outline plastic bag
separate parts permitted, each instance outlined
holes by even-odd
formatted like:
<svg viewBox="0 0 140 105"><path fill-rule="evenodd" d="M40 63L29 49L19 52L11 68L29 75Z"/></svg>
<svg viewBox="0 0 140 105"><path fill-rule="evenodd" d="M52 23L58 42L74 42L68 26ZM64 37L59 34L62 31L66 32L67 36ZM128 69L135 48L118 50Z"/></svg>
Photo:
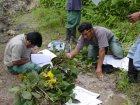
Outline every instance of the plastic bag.
<svg viewBox="0 0 140 105"><path fill-rule="evenodd" d="M53 41L48 44L48 48L47 49L52 51L53 50L57 49L58 51L66 49L65 48L65 43L63 42L57 41Z"/></svg>

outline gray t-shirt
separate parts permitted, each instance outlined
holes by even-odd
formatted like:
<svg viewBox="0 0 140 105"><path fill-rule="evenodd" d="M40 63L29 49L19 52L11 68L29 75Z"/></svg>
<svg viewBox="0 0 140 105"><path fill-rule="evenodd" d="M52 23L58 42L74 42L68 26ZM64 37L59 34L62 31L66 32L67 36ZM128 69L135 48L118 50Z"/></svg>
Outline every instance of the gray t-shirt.
<svg viewBox="0 0 140 105"><path fill-rule="evenodd" d="M7 44L5 49L4 58L4 63L5 65L11 67L9 66L13 66L12 60L13 61L15 61L23 59L30 59L31 49L26 47L25 44L25 35L23 34L19 35L18 35L11 39Z"/></svg>
<svg viewBox="0 0 140 105"><path fill-rule="evenodd" d="M95 31L95 36L94 34L95 37L93 39L89 40L83 39L85 38L81 35L78 40L78 42L76 48L80 50L85 46L83 45L89 45L90 44L94 46L98 46L100 48L108 47L109 45L109 40L115 35L108 29L100 26L97 26L93 27Z"/></svg>

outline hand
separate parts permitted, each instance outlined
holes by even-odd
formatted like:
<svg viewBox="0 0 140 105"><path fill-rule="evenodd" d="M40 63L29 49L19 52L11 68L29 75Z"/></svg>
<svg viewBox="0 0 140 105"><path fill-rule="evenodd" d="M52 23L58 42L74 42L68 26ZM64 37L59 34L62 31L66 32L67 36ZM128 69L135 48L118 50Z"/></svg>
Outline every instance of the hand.
<svg viewBox="0 0 140 105"><path fill-rule="evenodd" d="M72 58L72 55L69 53L65 53L65 57L68 58Z"/></svg>
<svg viewBox="0 0 140 105"><path fill-rule="evenodd" d="M135 22L140 19L140 12L136 12L130 15L128 15L128 20L129 18L130 22Z"/></svg>
<svg viewBox="0 0 140 105"><path fill-rule="evenodd" d="M96 70L96 74L100 81L103 77L102 70L102 68L97 68Z"/></svg>

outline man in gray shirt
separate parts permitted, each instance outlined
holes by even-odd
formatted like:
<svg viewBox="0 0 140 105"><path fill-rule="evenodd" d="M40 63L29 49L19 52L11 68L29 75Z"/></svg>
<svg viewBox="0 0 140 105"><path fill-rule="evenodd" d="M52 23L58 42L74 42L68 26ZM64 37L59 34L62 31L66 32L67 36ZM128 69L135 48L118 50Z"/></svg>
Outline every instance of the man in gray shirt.
<svg viewBox="0 0 140 105"><path fill-rule="evenodd" d="M66 53L65 55L67 58L71 58L78 54L80 51L84 46L85 45L89 45L88 57L93 57L91 58L97 59L98 56L98 58L96 72L99 79L103 76L102 71L102 66L105 54L106 54L107 50L108 46L109 47L114 57L119 59L123 58L123 49L121 45L116 36L114 36L114 35L110 30L103 27L98 26L94 26L94 28L91 23L87 22L82 23L79 27L78 30L81 34L81 36L79 38L77 45L74 50L73 49L70 53Z"/></svg>
<svg viewBox="0 0 140 105"><path fill-rule="evenodd" d="M4 63L7 67L9 71L10 72L14 74L23 73L27 73L33 70L36 70L38 72L40 68L39 66L31 62L30 57L30 56L32 52L31 48L35 47L36 46L41 47L42 43L42 37L40 33L36 32L32 32L25 34L21 34L16 36L9 41L6 46L4 56Z"/></svg>

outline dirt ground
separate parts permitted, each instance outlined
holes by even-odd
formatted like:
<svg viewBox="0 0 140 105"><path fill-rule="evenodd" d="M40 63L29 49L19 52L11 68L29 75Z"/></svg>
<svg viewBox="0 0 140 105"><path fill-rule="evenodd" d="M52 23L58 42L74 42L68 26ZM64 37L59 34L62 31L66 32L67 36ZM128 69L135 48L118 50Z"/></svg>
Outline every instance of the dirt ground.
<svg viewBox="0 0 140 105"><path fill-rule="evenodd" d="M126 103L127 103L127 96L126 96L123 94L117 92L116 89L116 79L117 77L115 73L109 74L104 74L103 80L101 82L98 78L97 80L97 75L96 77L95 72L91 73L83 74L79 74L76 84L79 86L80 86L90 91L100 94L100 97L98 99L102 101L102 105L122 105Z"/></svg>
<svg viewBox="0 0 140 105"><path fill-rule="evenodd" d="M17 85L19 82L19 80L16 75L13 75L8 72L6 68L3 64L3 56L5 44L1 44L0 51L0 105L13 105L13 100L14 94L10 94L12 93L8 92L8 89L12 88L12 87Z"/></svg>
<svg viewBox="0 0 140 105"><path fill-rule="evenodd" d="M127 104L123 104L127 102L128 98L123 94L116 92L116 88L115 83L117 77L116 77L115 73L109 74L104 74L104 79L102 81L98 80L96 76L94 70L93 73L88 73L84 74L80 73L76 82L76 85L80 86L84 88L93 92L99 93L100 95L99 100L103 101L102 102L102 105L125 105ZM16 75L13 75L8 72L6 68L3 64L3 56L5 45L6 44L0 44L0 105L13 105L13 102L14 94L10 93L8 90L13 87L19 84L20 82L20 81ZM25 22L25 20L27 19L23 18Z"/></svg>

